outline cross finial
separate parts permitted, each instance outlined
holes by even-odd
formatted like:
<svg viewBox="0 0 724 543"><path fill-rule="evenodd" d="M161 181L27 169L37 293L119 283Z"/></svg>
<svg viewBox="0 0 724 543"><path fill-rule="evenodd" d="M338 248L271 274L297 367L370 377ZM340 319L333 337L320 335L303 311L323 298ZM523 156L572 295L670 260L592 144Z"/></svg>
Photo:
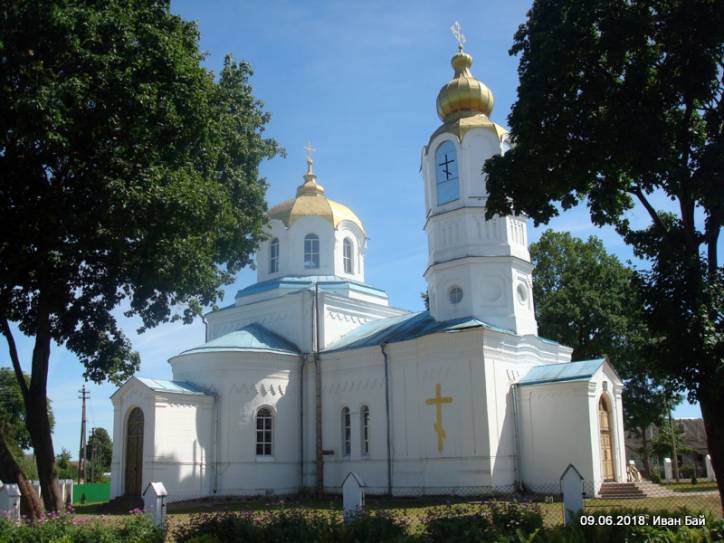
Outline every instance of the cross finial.
<svg viewBox="0 0 724 543"><path fill-rule="evenodd" d="M307 144L304 148L306 152L307 171L305 175L305 182L307 178L312 179L314 175L313 172L313 163L312 152L316 151L316 149L312 147L311 143L307 143Z"/></svg>
<svg viewBox="0 0 724 543"><path fill-rule="evenodd" d="M312 154L316 149L312 147L311 143L307 143L307 144L304 148L306 152L306 158L308 162L313 161Z"/></svg>
<svg viewBox="0 0 724 543"><path fill-rule="evenodd" d="M450 28L458 44L458 50L461 51L463 50L463 47L466 40L464 35L462 33L460 25L458 21L455 21L453 25Z"/></svg>

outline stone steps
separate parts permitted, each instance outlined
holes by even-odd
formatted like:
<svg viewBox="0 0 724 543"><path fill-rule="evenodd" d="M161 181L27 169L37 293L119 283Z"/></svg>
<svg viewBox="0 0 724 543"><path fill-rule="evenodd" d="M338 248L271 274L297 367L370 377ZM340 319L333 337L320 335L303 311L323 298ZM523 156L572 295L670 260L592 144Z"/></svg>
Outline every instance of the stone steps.
<svg viewBox="0 0 724 543"><path fill-rule="evenodd" d="M647 495L645 491L637 486L637 483L624 483L604 482L600 488L599 495L601 499L636 499L645 498Z"/></svg>

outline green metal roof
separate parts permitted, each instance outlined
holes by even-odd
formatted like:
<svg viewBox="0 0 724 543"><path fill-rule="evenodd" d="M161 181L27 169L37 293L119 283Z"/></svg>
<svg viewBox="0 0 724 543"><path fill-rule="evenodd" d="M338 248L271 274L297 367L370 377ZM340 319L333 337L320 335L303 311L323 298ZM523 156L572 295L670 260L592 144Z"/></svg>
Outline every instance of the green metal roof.
<svg viewBox="0 0 724 543"><path fill-rule="evenodd" d="M253 284L242 289L237 292L236 298L238 298L276 289L299 290L313 287L316 283L322 291L333 291L343 289L350 289L384 298L388 298L387 294L384 290L361 283L333 275L310 275L308 276L285 276Z"/></svg>
<svg viewBox="0 0 724 543"><path fill-rule="evenodd" d="M206 395L205 391L192 383L183 381L176 381L146 378L142 377L136 377L139 381L152 390L160 392L189 394L198 395Z"/></svg>
<svg viewBox="0 0 724 543"><path fill-rule="evenodd" d="M233 351L265 351L295 354L300 354L300 351L296 345L279 335L256 323L252 323L236 331L223 335L200 346L183 351L181 355L188 354Z"/></svg>
<svg viewBox="0 0 724 543"><path fill-rule="evenodd" d="M473 317L468 317L440 322L435 320L428 311L423 311L369 322L353 330L329 346L324 352L330 352L374 346L386 343L401 342L434 333L459 331L465 329L480 327L497 331L508 334L515 335L512 331L493 326Z"/></svg>
<svg viewBox="0 0 724 543"><path fill-rule="evenodd" d="M595 373L605 362L604 358L598 359L565 363L550 364L533 367L528 372L518 383L520 386L545 383L575 381L585 381L590 380Z"/></svg>

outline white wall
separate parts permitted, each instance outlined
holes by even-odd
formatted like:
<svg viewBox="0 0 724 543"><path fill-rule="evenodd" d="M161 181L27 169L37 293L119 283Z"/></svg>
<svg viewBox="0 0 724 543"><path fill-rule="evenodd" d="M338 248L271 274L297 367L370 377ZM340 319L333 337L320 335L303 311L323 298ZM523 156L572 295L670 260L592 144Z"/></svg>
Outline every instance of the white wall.
<svg viewBox="0 0 724 543"><path fill-rule="evenodd" d="M111 497L125 495L126 443L127 419L132 409L140 407L144 415L144 428L142 474L142 492L151 481L162 481L169 493L170 502L208 495L209 450L212 444L212 424L213 398L204 396L181 394L162 394L152 391L140 382L132 378L113 397L114 411L113 448L111 472Z"/></svg>
<svg viewBox="0 0 724 543"><path fill-rule="evenodd" d="M585 492L589 495L595 495L603 482L603 469L601 461L600 428L598 418L598 407L601 395L606 395L609 401L615 478L618 482L626 482L623 413L621 398L622 383L611 367L607 363L588 380L519 386L518 391L519 413L519 437L521 445L522 478L530 488L544 492L549 489L552 493L567 465L572 463L584 477Z"/></svg>
<svg viewBox="0 0 724 543"><path fill-rule="evenodd" d="M175 357L172 364L174 379L189 381L214 393L218 399L218 456L211 461L218 466L218 473L211 487L212 494L215 486L217 495L243 495L298 492L300 482L300 384L301 358L297 356L259 352L220 352L192 354ZM273 457L256 456L256 413L260 407L269 407L273 412Z"/></svg>
<svg viewBox="0 0 724 543"><path fill-rule="evenodd" d="M364 282L364 257L367 246L367 237L358 225L350 221L342 221L335 228L328 219L316 216L306 216L296 219L289 228L281 220L271 220L267 228L267 240L262 242L256 255L257 269L257 280L260 282L285 276L334 275L358 282ZM304 239L306 235L314 233L319 237L320 247L320 268L304 268ZM343 241L347 237L353 242L354 265L352 273L345 273L343 262ZM275 273L270 273L270 243L275 238L279 240L279 270Z"/></svg>

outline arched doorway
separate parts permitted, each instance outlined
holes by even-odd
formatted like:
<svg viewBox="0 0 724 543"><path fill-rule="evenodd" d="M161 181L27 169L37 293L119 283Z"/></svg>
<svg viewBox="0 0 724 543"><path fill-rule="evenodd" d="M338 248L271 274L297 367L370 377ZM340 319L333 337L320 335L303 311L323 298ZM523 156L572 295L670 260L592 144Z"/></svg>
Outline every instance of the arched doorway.
<svg viewBox="0 0 724 543"><path fill-rule="evenodd" d="M125 494L131 496L140 496L142 491L143 436L144 432L144 418L142 410L136 406L131 412L128 418L126 433L125 476Z"/></svg>
<svg viewBox="0 0 724 543"><path fill-rule="evenodd" d="M608 403L603 395L600 399L598 408L600 436L600 453L604 481L611 481L615 479L613 456L613 452L611 432L610 415Z"/></svg>

